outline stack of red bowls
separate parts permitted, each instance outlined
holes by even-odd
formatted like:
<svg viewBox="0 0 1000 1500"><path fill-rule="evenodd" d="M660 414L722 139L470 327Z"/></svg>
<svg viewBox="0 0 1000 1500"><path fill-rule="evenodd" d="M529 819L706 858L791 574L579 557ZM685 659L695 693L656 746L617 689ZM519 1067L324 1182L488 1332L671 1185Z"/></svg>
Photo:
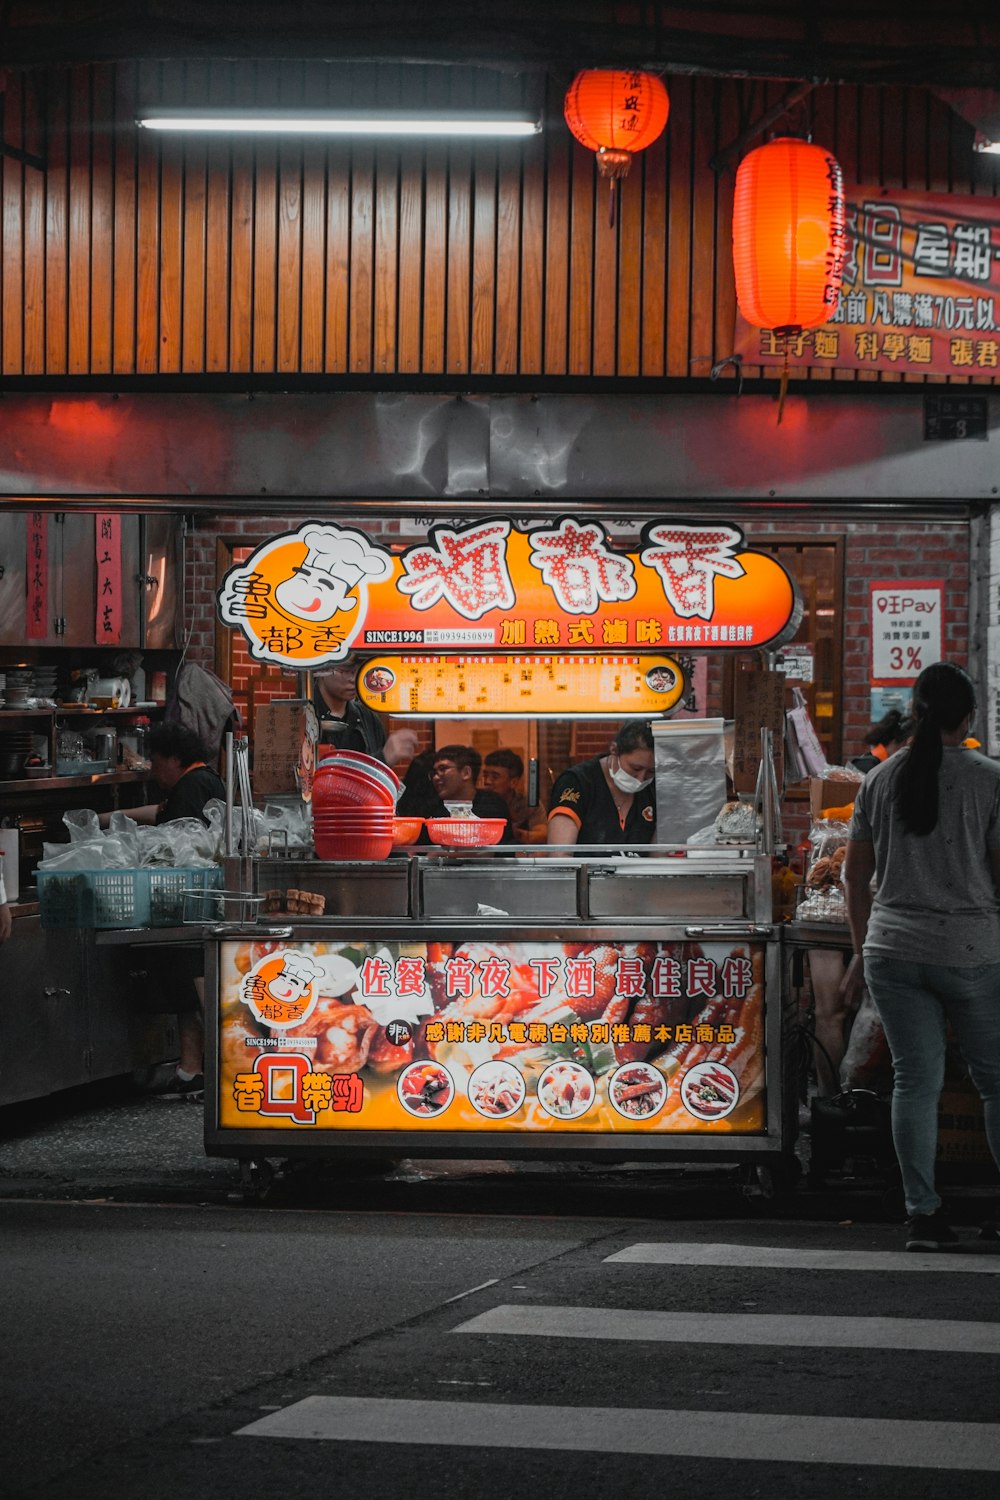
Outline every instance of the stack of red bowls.
<svg viewBox="0 0 1000 1500"><path fill-rule="evenodd" d="M326 860L380 860L388 857L393 845L395 806L401 783L387 766L372 757L354 751L334 751L324 756L315 772L312 793L314 848L318 858Z"/></svg>

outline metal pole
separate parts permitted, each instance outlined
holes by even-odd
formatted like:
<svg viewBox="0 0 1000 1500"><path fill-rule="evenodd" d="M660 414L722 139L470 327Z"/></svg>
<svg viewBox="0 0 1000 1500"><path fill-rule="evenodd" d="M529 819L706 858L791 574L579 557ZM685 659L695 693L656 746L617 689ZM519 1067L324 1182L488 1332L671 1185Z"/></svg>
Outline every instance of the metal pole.
<svg viewBox="0 0 1000 1500"><path fill-rule="evenodd" d="M225 734L225 753L226 757L225 776L226 809L225 814L225 856L230 859L234 853L234 761L233 734L231 730Z"/></svg>

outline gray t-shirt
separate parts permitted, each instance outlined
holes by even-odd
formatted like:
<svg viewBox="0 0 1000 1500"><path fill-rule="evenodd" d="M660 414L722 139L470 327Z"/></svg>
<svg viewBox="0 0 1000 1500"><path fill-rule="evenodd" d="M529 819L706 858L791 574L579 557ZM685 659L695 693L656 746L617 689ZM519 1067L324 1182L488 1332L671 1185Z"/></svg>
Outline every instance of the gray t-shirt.
<svg viewBox="0 0 1000 1500"><path fill-rule="evenodd" d="M907 833L894 806L894 788L909 751L899 751L864 779L856 798L850 836L856 841L874 843L877 887L863 951L951 967L971 967L1000 961L1000 903L993 882L988 851L1000 849L1000 765L971 750L945 746L939 776L939 817L934 831L924 836Z"/></svg>

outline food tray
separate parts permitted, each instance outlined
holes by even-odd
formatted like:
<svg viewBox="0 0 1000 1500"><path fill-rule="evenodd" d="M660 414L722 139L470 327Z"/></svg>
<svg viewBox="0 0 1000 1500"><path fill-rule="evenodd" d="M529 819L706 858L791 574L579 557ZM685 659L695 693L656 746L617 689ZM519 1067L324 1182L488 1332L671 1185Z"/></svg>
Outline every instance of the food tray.
<svg viewBox="0 0 1000 1500"><path fill-rule="evenodd" d="M60 776L86 776L106 774L109 768L108 759L94 760L57 760L56 769L56 774Z"/></svg>

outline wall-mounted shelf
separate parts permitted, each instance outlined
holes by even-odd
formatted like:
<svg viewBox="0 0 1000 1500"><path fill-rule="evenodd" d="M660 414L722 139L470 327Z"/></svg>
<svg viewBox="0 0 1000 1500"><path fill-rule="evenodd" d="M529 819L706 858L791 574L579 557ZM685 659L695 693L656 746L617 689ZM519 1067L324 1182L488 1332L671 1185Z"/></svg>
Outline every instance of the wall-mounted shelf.
<svg viewBox="0 0 1000 1500"><path fill-rule="evenodd" d="M0 796L13 792L54 790L144 782L152 780L152 772L117 771L101 774L77 776L55 776L9 779L0 779Z"/></svg>

